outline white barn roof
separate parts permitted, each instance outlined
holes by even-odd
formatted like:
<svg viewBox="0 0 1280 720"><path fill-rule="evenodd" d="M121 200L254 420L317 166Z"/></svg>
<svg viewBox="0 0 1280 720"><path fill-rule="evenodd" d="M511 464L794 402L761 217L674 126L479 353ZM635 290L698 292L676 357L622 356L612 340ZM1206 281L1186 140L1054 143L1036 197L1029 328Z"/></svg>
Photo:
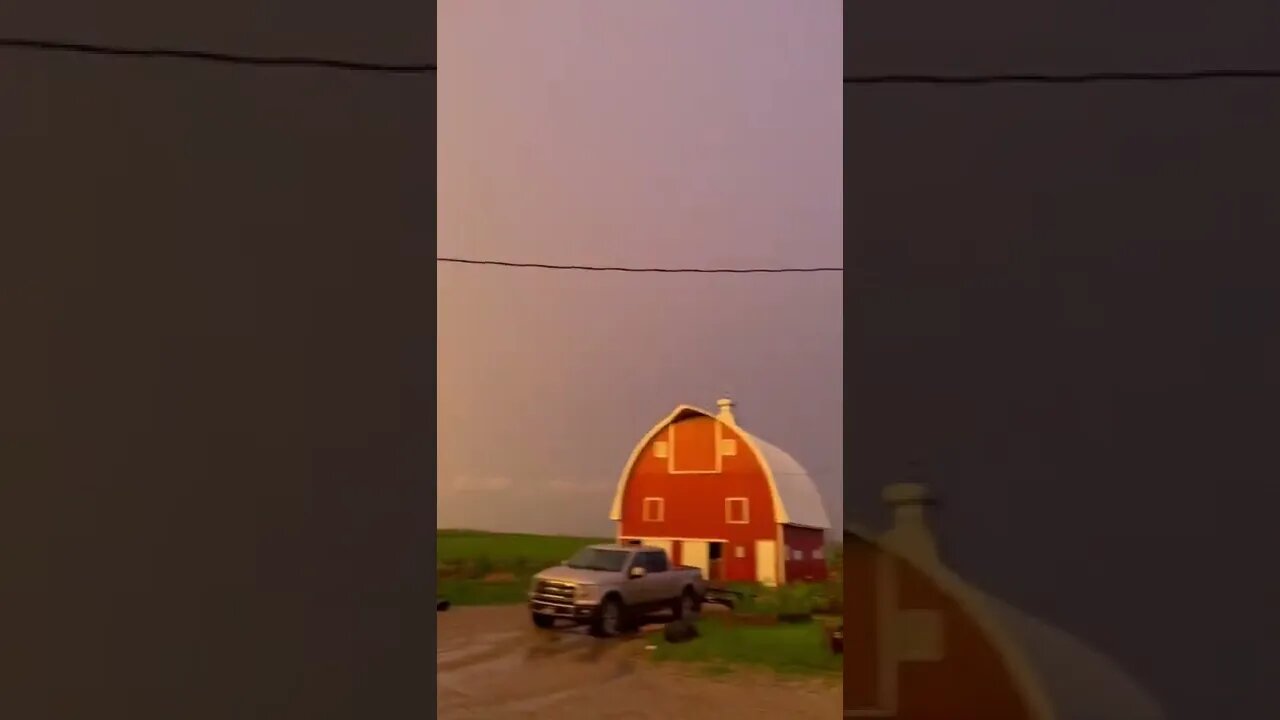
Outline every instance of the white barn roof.
<svg viewBox="0 0 1280 720"><path fill-rule="evenodd" d="M731 410L733 402L723 399L720 403L721 411L719 415L688 405L680 405L666 418L655 425L637 445L622 472L616 491L610 515L611 520L620 520L622 504L626 483L633 467L643 449L660 431L681 418L696 415L709 417L733 429L756 456L768 481L773 499L775 522L825 530L831 527L820 495L811 477L795 458L778 447L751 434L738 426Z"/></svg>
<svg viewBox="0 0 1280 720"><path fill-rule="evenodd" d="M821 497L814 482L802 465L791 455L774 445L737 427L737 432L751 445L767 475L771 480L775 493L775 518L777 522L827 530L830 525Z"/></svg>

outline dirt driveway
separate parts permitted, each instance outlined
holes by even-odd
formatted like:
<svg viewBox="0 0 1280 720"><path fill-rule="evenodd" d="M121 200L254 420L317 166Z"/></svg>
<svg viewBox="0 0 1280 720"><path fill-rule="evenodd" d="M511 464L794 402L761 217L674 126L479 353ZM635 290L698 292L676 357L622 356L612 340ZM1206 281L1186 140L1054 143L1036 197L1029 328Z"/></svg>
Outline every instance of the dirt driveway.
<svg viewBox="0 0 1280 720"><path fill-rule="evenodd" d="M655 666L646 660L643 639L597 640L579 629L539 631L532 628L524 607L457 608L437 614L437 716L443 720L529 720L574 717L608 720L666 720L702 718L832 720L842 717L842 694L838 685L809 682L783 682L766 675L708 677L683 669Z"/></svg>

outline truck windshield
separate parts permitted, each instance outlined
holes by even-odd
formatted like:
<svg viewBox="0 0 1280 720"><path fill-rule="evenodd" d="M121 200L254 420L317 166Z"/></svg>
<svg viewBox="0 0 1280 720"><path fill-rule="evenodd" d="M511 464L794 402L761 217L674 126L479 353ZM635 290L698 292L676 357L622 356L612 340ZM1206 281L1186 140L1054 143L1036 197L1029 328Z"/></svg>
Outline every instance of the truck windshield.
<svg viewBox="0 0 1280 720"><path fill-rule="evenodd" d="M607 550L595 548L583 548L574 554L566 563L569 568L613 572L621 572L629 553L624 551Z"/></svg>

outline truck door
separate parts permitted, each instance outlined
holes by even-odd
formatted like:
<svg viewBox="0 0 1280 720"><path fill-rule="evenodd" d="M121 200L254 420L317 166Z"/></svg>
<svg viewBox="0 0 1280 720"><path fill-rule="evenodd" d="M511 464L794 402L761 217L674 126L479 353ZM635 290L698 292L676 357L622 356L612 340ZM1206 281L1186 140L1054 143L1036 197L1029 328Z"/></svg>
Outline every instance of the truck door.
<svg viewBox="0 0 1280 720"><path fill-rule="evenodd" d="M648 605L660 602L666 599L668 580L666 576L667 566L667 557L664 551L645 551L637 554L635 564L645 568L646 572L644 577L630 580L635 586L632 596L634 601Z"/></svg>

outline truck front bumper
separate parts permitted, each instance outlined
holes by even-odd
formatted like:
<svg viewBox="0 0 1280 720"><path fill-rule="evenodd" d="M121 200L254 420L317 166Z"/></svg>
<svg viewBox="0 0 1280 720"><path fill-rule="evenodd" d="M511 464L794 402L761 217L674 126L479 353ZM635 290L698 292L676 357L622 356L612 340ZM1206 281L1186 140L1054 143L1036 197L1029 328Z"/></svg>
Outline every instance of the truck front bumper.
<svg viewBox="0 0 1280 720"><path fill-rule="evenodd" d="M598 604L582 604L576 603L571 605L567 604L546 602L538 599L532 599L529 605L531 611L538 614L583 621L589 620L594 617L599 608Z"/></svg>

